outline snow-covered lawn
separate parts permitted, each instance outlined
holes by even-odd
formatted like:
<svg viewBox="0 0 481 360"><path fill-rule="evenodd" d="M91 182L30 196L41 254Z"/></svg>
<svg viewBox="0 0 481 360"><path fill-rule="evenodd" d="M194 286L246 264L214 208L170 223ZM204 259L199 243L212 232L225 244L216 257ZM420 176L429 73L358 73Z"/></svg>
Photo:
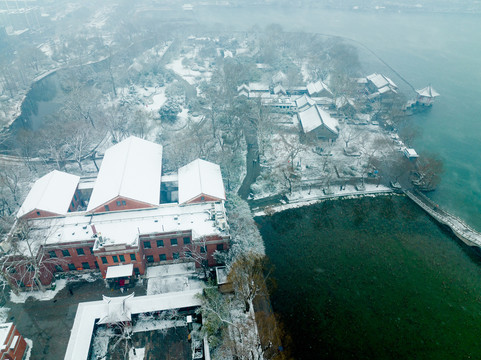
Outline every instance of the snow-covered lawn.
<svg viewBox="0 0 481 360"><path fill-rule="evenodd" d="M163 265L152 267L147 267L147 276L148 281L147 286L147 295L152 295L173 292L177 292L203 288L203 281L199 280L195 273L195 263L182 263L180 264Z"/></svg>
<svg viewBox="0 0 481 360"><path fill-rule="evenodd" d="M56 286L55 290L46 290L45 292L34 290L36 291L28 291L20 292L18 296L12 291L10 291L10 300L14 303L25 303L27 299L31 297L37 300L42 301L49 301L53 299L60 291L66 287L68 283L82 281L93 282L99 279L99 274L88 272L90 273L81 274L79 277L63 279L56 280Z"/></svg>
<svg viewBox="0 0 481 360"><path fill-rule="evenodd" d="M339 136L335 142L319 141L307 143L301 142L299 128L294 124L290 126L277 126L276 130L272 131L260 139L262 151L261 162L262 169L261 174L257 180L252 186L253 198L257 199L288 192L290 185L295 192L299 188L305 188L312 184L323 184L330 189L332 183L345 183L353 179L367 178L368 174L373 168L373 159L389 161L399 149L399 145L394 144L388 133L374 125L354 125L341 123L339 129ZM349 150L356 156L346 156L346 142Z"/></svg>
<svg viewBox="0 0 481 360"><path fill-rule="evenodd" d="M132 347L129 352L129 360L144 360L145 348L137 348L135 349L135 353L134 355L134 350Z"/></svg>
<svg viewBox="0 0 481 360"><path fill-rule="evenodd" d="M185 58L186 59L191 59L195 58L198 51L195 47L193 50L184 55L184 56L171 61L166 67L167 68L173 71L180 76L191 85L201 82L203 80L209 81L213 73L205 66L194 65L194 68L184 66L183 62Z"/></svg>

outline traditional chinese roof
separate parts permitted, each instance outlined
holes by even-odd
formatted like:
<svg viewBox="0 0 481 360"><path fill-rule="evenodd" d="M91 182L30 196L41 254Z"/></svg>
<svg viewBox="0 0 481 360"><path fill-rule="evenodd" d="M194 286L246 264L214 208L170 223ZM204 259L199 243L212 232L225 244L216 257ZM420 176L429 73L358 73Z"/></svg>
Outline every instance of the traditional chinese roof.
<svg viewBox="0 0 481 360"><path fill-rule="evenodd" d="M428 86L422 89L416 91L420 96L432 98L439 96L441 95L436 91L433 89L431 85Z"/></svg>
<svg viewBox="0 0 481 360"><path fill-rule="evenodd" d="M298 116L304 133L310 132L321 126L324 126L334 134L338 134L338 125L337 120L333 118L325 111L321 109L316 105L314 105L303 111L298 112Z"/></svg>

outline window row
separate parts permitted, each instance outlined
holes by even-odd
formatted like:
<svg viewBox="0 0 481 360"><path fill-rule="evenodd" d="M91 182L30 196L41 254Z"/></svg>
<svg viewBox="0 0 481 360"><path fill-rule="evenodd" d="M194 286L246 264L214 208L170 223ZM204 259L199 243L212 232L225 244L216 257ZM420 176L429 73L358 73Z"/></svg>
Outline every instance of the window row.
<svg viewBox="0 0 481 360"><path fill-rule="evenodd" d="M78 270L87 270L92 268L88 262L82 262L81 265L82 266L78 268L74 265L76 264L70 263L68 265L68 269L69 271ZM62 266L57 264L55 267L56 272L63 272L64 270ZM95 268L99 268L98 264L95 260Z"/></svg>
<svg viewBox="0 0 481 360"><path fill-rule="evenodd" d="M122 263L126 262L125 261L125 256L123 255L112 255L111 258L113 263L119 263L119 261ZM106 256L102 256L101 258L102 264L108 264L108 260ZM136 256L134 253L130 253L132 254L129 254L131 262L132 261L136 261Z"/></svg>
<svg viewBox="0 0 481 360"><path fill-rule="evenodd" d="M82 256L85 255L85 252L83 248L77 248L75 250L78 256ZM71 255L70 251L67 249L63 250L61 250L63 258L64 257L70 257ZM55 251L53 250L48 252L50 253L49 254L50 258L57 258L57 255ZM94 247L91 247L89 248L91 256L92 255L94 255L93 248Z"/></svg>
<svg viewBox="0 0 481 360"><path fill-rule="evenodd" d="M146 259L148 263L152 263L156 261L156 260L154 257L154 255L148 255L147 254ZM167 259L166 254L159 254L159 257L157 261L166 261ZM180 253L176 252L171 255L173 255L173 259L179 259L179 254Z"/></svg>
<svg viewBox="0 0 481 360"><path fill-rule="evenodd" d="M148 249L152 248L152 246L151 241L143 241L143 243L144 249ZM156 240L156 246L157 248L161 248L164 247L164 240ZM178 246L178 239L176 238L171 238L170 241L170 245L173 246ZM183 244L186 245L191 243L190 237L183 237Z"/></svg>

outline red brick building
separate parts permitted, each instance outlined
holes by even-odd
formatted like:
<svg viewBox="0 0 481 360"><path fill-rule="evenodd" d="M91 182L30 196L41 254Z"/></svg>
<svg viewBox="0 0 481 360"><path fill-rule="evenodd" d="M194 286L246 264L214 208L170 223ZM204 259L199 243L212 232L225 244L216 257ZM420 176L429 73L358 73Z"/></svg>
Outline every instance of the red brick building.
<svg viewBox="0 0 481 360"><path fill-rule="evenodd" d="M22 336L18 331L16 327L13 323L5 323L0 325L0 359L4 360L22 360L27 348L27 344L25 340Z"/></svg>
<svg viewBox="0 0 481 360"><path fill-rule="evenodd" d="M29 287L39 282L46 286L51 282L55 272L98 269L105 279L109 267L132 264L133 275L145 274L146 266L183 261L195 261L197 268L218 265L213 253L227 250L229 246L229 235L224 205L225 193L219 165L198 159L179 169L178 176L168 176L168 187L162 183L161 165L162 159L162 146L132 137L107 150L98 175L91 191L79 193L79 179L70 178L68 174L58 172L45 175L47 185L39 186L35 184L18 217L20 222L28 224L28 237L11 237L11 252L2 273L14 283ZM64 199L50 199L53 184L61 184L66 190L58 195ZM63 213L58 205L54 211L37 214L38 210L51 209L58 203L62 203ZM71 211L70 204L75 209L87 203L87 211ZM28 250L33 243L36 248L36 256L29 256ZM161 198L178 199L179 200L161 203ZM162 189L168 189L169 194L161 194ZM85 198L85 193L91 193L90 198ZM30 218L31 211L38 215ZM65 208L67 200L71 203ZM41 201L32 201L40 197ZM40 202L42 207L36 206Z"/></svg>

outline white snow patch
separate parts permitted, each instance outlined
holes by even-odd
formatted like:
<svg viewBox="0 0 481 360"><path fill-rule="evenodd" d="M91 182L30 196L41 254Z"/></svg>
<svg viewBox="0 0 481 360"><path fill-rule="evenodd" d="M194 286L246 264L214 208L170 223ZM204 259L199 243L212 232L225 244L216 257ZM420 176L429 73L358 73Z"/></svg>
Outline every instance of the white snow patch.
<svg viewBox="0 0 481 360"><path fill-rule="evenodd" d="M5 323L8 318L8 313L10 310L10 308L4 307L0 307L0 323Z"/></svg>
<svg viewBox="0 0 481 360"><path fill-rule="evenodd" d="M135 351L135 356L134 354L134 350L133 348L129 350L129 360L144 360L145 348L136 348Z"/></svg>
<svg viewBox="0 0 481 360"><path fill-rule="evenodd" d="M26 341L28 348L27 346L27 350L24 356L23 360L29 360L31 355L31 351L33 347L33 341L31 339L25 338L23 339Z"/></svg>

